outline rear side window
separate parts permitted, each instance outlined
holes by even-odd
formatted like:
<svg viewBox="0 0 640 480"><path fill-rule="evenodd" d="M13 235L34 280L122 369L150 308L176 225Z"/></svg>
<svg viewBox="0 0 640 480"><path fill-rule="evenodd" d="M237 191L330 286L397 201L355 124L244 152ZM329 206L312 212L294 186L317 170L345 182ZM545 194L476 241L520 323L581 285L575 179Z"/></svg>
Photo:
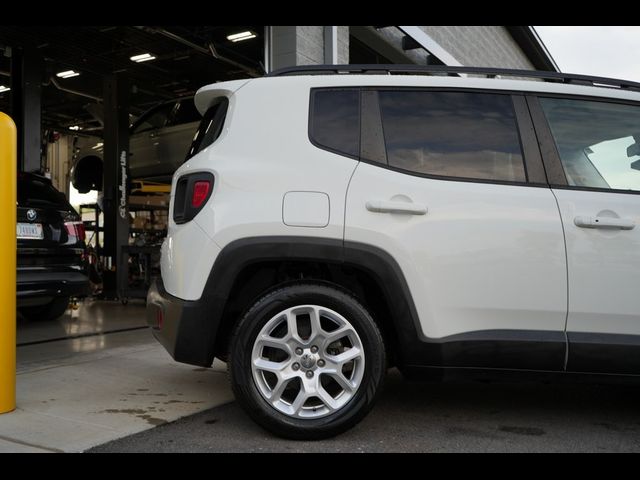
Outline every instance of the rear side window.
<svg viewBox="0 0 640 480"><path fill-rule="evenodd" d="M358 157L360 145L360 92L355 89L322 89L312 91L311 108L310 137L313 143L322 148L341 154L353 157Z"/></svg>
<svg viewBox="0 0 640 480"><path fill-rule="evenodd" d="M640 191L640 110L637 106L596 101L554 98L539 98L551 129L569 186Z"/></svg>
<svg viewBox="0 0 640 480"><path fill-rule="evenodd" d="M389 166L421 174L472 179L518 182L527 182L522 153L512 100L509 95L456 92L396 91L379 91L379 100L388 162Z"/></svg>
<svg viewBox="0 0 640 480"><path fill-rule="evenodd" d="M186 159L190 158L214 143L220 135L225 121L228 105L228 98L222 97L211 105L204 115L196 132L191 146L187 155Z"/></svg>

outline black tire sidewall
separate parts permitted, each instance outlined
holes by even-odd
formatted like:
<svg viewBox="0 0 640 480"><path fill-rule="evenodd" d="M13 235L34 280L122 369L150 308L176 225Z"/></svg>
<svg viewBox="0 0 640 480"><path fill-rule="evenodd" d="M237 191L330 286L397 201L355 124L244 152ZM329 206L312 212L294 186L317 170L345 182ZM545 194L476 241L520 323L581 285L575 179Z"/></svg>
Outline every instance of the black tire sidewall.
<svg viewBox="0 0 640 480"><path fill-rule="evenodd" d="M70 301L70 297L57 297L47 304L33 307L23 307L19 309L22 315L29 320L34 321L44 321L55 320L64 314L68 307Z"/></svg>
<svg viewBox="0 0 640 480"><path fill-rule="evenodd" d="M238 401L254 420L274 433L290 438L309 439L323 438L338 434L354 425L363 418L372 406L379 392L385 371L385 353L381 334L374 321L364 307L349 293L329 286L316 284L300 284L282 288L263 297L250 308L238 325L230 343L229 365L232 387ZM333 414L316 419L298 419L290 417L276 410L261 395L252 376L251 356L255 339L266 323L277 314L289 308L305 304L318 305L335 311L345 317L355 329L359 336L363 346L365 358L365 369L361 385L352 399L343 407Z"/></svg>

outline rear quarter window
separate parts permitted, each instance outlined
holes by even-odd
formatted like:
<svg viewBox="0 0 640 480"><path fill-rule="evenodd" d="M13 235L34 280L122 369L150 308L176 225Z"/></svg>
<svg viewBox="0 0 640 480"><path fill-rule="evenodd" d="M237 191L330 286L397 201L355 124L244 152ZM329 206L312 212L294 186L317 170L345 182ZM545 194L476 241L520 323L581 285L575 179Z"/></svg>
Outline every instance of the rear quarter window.
<svg viewBox="0 0 640 480"><path fill-rule="evenodd" d="M318 147L341 154L356 158L359 154L360 144L360 93L358 89L319 89L312 90L311 99L310 126L309 135L312 142Z"/></svg>
<svg viewBox="0 0 640 480"><path fill-rule="evenodd" d="M214 143L220 135L224 124L228 107L228 99L225 97L221 97L212 104L203 116L201 121L195 134L194 139L185 160L187 160Z"/></svg>

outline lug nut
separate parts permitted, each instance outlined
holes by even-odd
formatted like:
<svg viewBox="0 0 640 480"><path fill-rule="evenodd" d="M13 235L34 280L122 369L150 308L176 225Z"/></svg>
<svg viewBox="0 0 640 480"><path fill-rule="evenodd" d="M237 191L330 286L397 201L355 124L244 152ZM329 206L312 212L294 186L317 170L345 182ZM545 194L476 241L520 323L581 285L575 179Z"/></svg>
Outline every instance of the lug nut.
<svg viewBox="0 0 640 480"><path fill-rule="evenodd" d="M300 369L300 365L298 363L295 363L292 365L292 369L296 371Z"/></svg>
<svg viewBox="0 0 640 480"><path fill-rule="evenodd" d="M311 352L313 353L317 353L318 351L318 347L314 345L314 346L311 347Z"/></svg>
<svg viewBox="0 0 640 480"><path fill-rule="evenodd" d="M313 371L310 370L306 372L307 379L308 378L314 377L312 376L314 375Z"/></svg>
<svg viewBox="0 0 640 480"><path fill-rule="evenodd" d="M303 351L302 348L299 347L295 349L295 353L298 355L302 355Z"/></svg>
<svg viewBox="0 0 640 480"><path fill-rule="evenodd" d="M325 361L321 359L320 358L317 362L317 365L320 367L324 367L325 365Z"/></svg>

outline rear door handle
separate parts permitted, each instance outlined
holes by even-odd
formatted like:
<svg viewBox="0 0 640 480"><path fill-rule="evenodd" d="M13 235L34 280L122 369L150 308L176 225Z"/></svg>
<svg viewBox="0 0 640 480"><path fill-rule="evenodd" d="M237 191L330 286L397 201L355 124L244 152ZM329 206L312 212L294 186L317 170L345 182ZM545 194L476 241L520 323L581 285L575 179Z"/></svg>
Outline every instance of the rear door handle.
<svg viewBox="0 0 640 480"><path fill-rule="evenodd" d="M387 213L402 213L416 215L425 215L427 212L427 207L420 204L403 202L393 201L383 201L378 200L374 201L366 201L366 209L372 212Z"/></svg>
<svg viewBox="0 0 640 480"><path fill-rule="evenodd" d="M605 217L575 216L574 221L575 225L582 228L596 228L630 230L634 229L635 223L633 220L625 218L617 218Z"/></svg>

